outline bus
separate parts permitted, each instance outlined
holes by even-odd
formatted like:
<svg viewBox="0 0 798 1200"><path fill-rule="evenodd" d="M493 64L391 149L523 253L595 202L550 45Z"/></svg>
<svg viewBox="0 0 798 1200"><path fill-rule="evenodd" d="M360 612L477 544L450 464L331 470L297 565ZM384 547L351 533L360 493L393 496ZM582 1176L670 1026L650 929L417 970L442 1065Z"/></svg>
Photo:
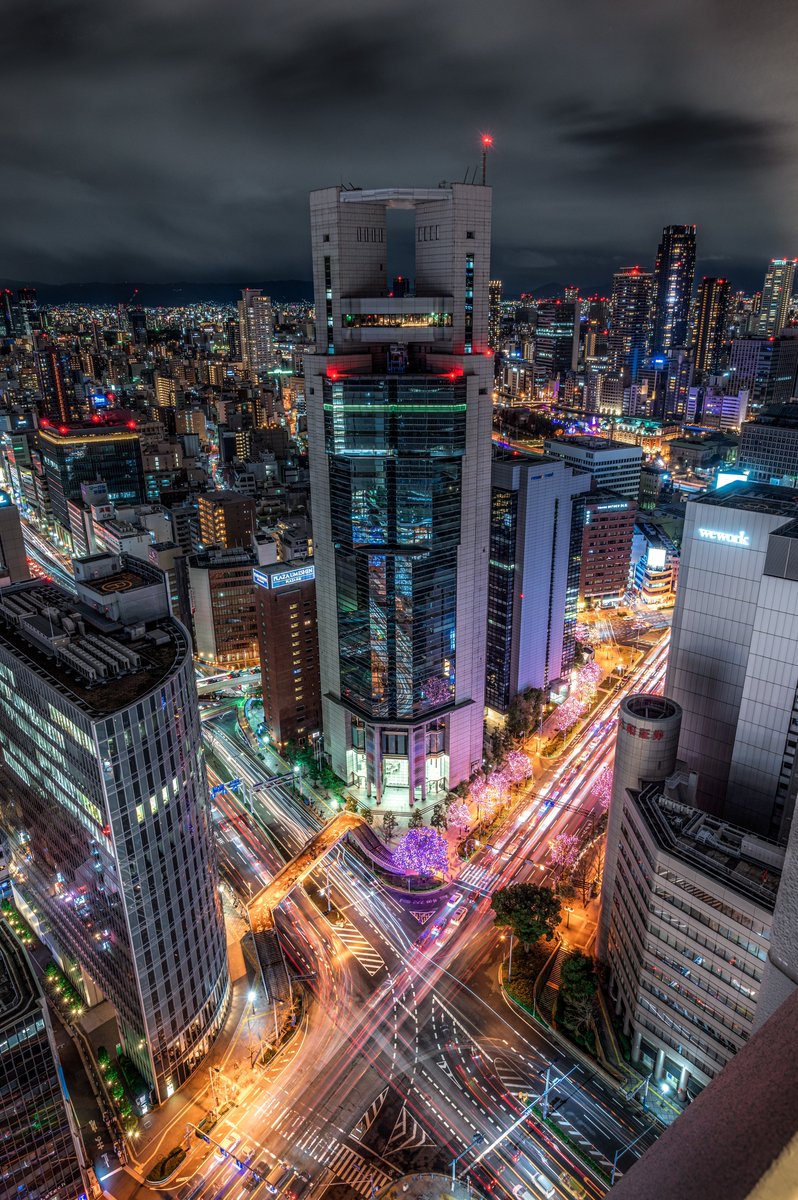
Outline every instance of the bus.
<svg viewBox="0 0 798 1200"><path fill-rule="evenodd" d="M559 1177L559 1181L562 1187L578 1200L586 1200L588 1193L586 1189L576 1178L566 1171L562 1171Z"/></svg>

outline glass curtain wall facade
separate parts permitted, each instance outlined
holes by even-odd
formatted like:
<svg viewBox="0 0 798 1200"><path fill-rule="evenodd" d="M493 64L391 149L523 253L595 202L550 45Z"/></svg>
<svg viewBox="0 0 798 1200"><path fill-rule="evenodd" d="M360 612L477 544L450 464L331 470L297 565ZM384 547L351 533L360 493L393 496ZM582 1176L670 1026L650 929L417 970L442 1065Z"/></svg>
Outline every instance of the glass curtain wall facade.
<svg viewBox="0 0 798 1200"><path fill-rule="evenodd" d="M54 516L64 528L69 528L68 501L80 501L82 484L101 480L106 483L111 504L141 504L145 498L145 485L139 437L133 430L99 431L95 428L77 429L64 426L63 430L43 429L39 431L39 442Z"/></svg>
<svg viewBox="0 0 798 1200"><path fill-rule="evenodd" d="M325 749L335 770L367 800L401 806L421 801L469 776L481 760L488 552L492 356L488 348L489 189L464 185L354 193L329 188L310 197L317 310L323 314L316 353L306 359L306 368ZM389 294L387 210L397 207L415 209L415 275L400 295Z"/></svg>

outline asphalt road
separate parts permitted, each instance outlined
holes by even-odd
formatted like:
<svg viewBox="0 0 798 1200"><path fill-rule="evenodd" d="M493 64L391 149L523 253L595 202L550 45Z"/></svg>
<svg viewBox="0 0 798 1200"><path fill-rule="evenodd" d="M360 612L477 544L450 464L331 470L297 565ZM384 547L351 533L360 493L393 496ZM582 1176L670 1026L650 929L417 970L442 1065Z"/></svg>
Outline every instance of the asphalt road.
<svg viewBox="0 0 798 1200"><path fill-rule="evenodd" d="M558 1179L564 1169L579 1179L591 1197L607 1190L598 1171L608 1172L614 1153L646 1129L646 1121L599 1076L563 1052L527 1015L508 1003L498 985L500 947L490 911L490 891L512 879L544 878L549 839L585 820L596 778L610 759L619 692L609 698L559 762L534 783L528 798L491 844L467 866L455 890L470 897L464 917L456 923L442 893L436 901L443 917L414 914L375 884L367 868L349 850L339 849L329 869L332 897L342 923L335 927L305 893L326 887L326 866L284 903L277 918L293 973L306 979L314 1001L292 1057L255 1078L246 1097L223 1122L218 1135L238 1138L253 1163L285 1161L311 1177L313 1197L330 1192L330 1200L367 1196L405 1170L445 1166L480 1132L485 1142L460 1164L470 1171L479 1187L509 1196L523 1189L536 1196L534 1175L543 1169L561 1196L569 1195ZM223 871L244 898L301 847L318 823L291 791L279 787L255 794L251 815L234 796L219 797L218 845ZM557 1123L597 1171L529 1120L493 1149L490 1145L523 1111L519 1095L536 1095L548 1068L567 1079L551 1092L558 1097ZM213 754L221 767L253 784L269 774L229 723L215 722ZM265 1184L246 1189L247 1172L216 1160L199 1174L203 1196L266 1196ZM624 689L657 686L664 669L664 646L627 680ZM432 925L444 925L437 939L431 936Z"/></svg>

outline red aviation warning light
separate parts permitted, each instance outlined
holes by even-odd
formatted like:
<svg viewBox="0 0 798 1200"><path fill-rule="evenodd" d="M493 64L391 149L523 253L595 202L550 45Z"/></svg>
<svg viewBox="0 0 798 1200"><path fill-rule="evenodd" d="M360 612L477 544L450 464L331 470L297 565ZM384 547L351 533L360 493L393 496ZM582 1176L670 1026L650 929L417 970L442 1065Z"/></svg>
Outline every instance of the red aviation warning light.
<svg viewBox="0 0 798 1200"><path fill-rule="evenodd" d="M482 185L486 187L487 175L487 157L488 151L492 149L494 144L494 140L492 135L488 133L483 133L480 137L482 149Z"/></svg>

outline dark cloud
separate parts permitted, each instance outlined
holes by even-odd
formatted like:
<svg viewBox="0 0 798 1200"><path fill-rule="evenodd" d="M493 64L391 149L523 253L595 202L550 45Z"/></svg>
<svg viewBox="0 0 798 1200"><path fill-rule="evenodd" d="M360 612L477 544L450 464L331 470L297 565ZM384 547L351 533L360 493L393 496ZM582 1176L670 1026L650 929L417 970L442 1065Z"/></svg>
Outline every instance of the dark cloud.
<svg viewBox="0 0 798 1200"><path fill-rule="evenodd" d="M307 0L283 5L262 0L136 0L135 4L90 0L0 0L5 99L14 111L2 133L3 218L0 222L0 270L5 278L54 280L299 278L308 276L307 191L340 180L370 186L458 179L478 161L477 133L487 127L497 138L489 172L494 186L494 261L510 290L568 281L601 288L619 261L651 260L662 223L690 220L699 224L700 252L749 284L772 254L796 253L794 215L798 198L798 91L791 47L798 31L798 6L771 0L767 19L734 0L579 0L559 5L533 0L448 0Z"/></svg>
<svg viewBox="0 0 798 1200"><path fill-rule="evenodd" d="M777 161L779 153L778 140L782 122L759 120L742 113L724 113L670 106L659 110L638 113L582 114L572 128L563 130L563 141L594 152L590 165L613 184L619 172L653 171L659 174L715 175L765 169Z"/></svg>

